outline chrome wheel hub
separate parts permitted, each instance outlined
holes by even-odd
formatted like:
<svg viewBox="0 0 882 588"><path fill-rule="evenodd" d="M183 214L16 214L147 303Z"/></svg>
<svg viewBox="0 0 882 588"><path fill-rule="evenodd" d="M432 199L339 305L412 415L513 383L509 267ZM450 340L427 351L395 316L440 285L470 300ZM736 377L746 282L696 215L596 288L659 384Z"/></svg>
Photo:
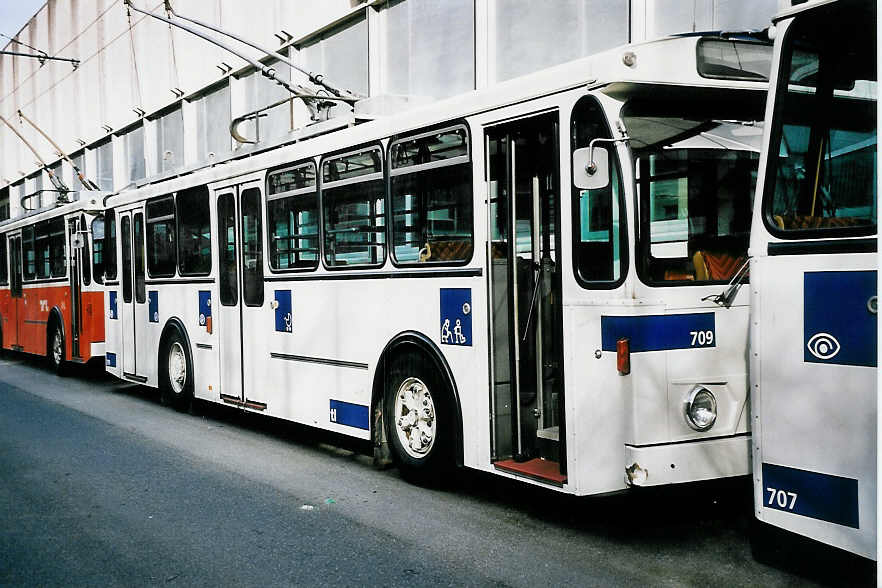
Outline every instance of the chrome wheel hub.
<svg viewBox="0 0 882 588"><path fill-rule="evenodd" d="M400 444L411 457L418 459L424 458L431 450L435 441L437 429L433 399L427 386L420 379L410 377L404 380L395 395L393 415L394 420L392 424L398 437Z"/></svg>
<svg viewBox="0 0 882 588"><path fill-rule="evenodd" d="M173 392L177 395L183 392L187 376L187 370L186 357L182 345L176 341L170 346L168 357L168 371L169 381Z"/></svg>

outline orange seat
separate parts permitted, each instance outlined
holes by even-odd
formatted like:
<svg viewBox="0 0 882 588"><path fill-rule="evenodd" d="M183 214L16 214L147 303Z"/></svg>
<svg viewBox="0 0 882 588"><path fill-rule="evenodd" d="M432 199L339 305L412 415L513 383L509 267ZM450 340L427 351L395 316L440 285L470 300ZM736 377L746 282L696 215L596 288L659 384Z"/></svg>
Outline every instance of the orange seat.
<svg viewBox="0 0 882 588"><path fill-rule="evenodd" d="M696 279L700 281L719 281L730 280L745 262L745 256L734 256L728 253L724 252L696 251L693 257L696 273Z"/></svg>

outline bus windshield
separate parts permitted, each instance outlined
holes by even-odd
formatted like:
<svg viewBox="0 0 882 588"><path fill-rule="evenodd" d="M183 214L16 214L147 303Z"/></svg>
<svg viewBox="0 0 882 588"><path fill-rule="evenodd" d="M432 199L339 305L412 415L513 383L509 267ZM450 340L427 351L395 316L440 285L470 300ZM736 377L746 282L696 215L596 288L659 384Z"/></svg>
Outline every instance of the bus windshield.
<svg viewBox="0 0 882 588"><path fill-rule="evenodd" d="M876 222L876 107L877 85L874 19L849 19L847 23L836 24L829 19L843 19L837 12L818 11L795 22L785 38L776 104L776 122L770 145L767 184L773 186L764 211L766 224L772 232L787 237L873 234Z"/></svg>
<svg viewBox="0 0 882 588"><path fill-rule="evenodd" d="M725 282L732 278L746 259L754 191L762 136L761 103L751 112L740 106L730 110L725 107L709 110L706 101L702 104L679 101L675 106L633 102L626 105L623 118L629 134L635 172L639 210L638 270L643 281L649 284L684 285L699 282Z"/></svg>

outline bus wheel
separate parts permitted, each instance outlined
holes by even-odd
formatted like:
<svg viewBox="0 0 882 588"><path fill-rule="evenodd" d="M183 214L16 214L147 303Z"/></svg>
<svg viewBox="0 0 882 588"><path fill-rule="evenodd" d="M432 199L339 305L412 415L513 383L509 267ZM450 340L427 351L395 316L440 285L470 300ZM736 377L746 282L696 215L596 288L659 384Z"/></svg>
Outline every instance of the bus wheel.
<svg viewBox="0 0 882 588"><path fill-rule="evenodd" d="M186 410L191 400L193 392L193 373L191 357L186 341L179 331L174 330L168 338L160 354L160 362L161 392L164 400L178 410Z"/></svg>
<svg viewBox="0 0 882 588"><path fill-rule="evenodd" d="M55 322L50 333L48 355L53 369L57 375L62 376L66 375L65 347L65 343L63 333L59 324Z"/></svg>
<svg viewBox="0 0 882 588"><path fill-rule="evenodd" d="M395 358L391 363L387 376L384 404L385 417L395 461L404 477L416 483L435 484L441 481L451 464L452 436L451 431L452 421L447 387L436 372L420 354L406 354Z"/></svg>

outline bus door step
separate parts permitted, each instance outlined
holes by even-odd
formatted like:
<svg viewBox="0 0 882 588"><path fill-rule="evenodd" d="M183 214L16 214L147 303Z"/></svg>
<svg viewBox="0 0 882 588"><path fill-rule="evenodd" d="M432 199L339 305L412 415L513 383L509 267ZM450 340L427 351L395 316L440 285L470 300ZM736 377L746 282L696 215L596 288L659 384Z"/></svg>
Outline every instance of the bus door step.
<svg viewBox="0 0 882 588"><path fill-rule="evenodd" d="M517 462L513 460L505 460L496 462L494 466L496 469L542 482L561 487L567 480L567 476L560 473L560 468L557 462L552 461L539 458L535 458L525 462Z"/></svg>
<svg viewBox="0 0 882 588"><path fill-rule="evenodd" d="M241 398L222 394L220 396L224 403L225 403L245 408L262 411L267 409L267 405L264 403L248 399L242 400Z"/></svg>

